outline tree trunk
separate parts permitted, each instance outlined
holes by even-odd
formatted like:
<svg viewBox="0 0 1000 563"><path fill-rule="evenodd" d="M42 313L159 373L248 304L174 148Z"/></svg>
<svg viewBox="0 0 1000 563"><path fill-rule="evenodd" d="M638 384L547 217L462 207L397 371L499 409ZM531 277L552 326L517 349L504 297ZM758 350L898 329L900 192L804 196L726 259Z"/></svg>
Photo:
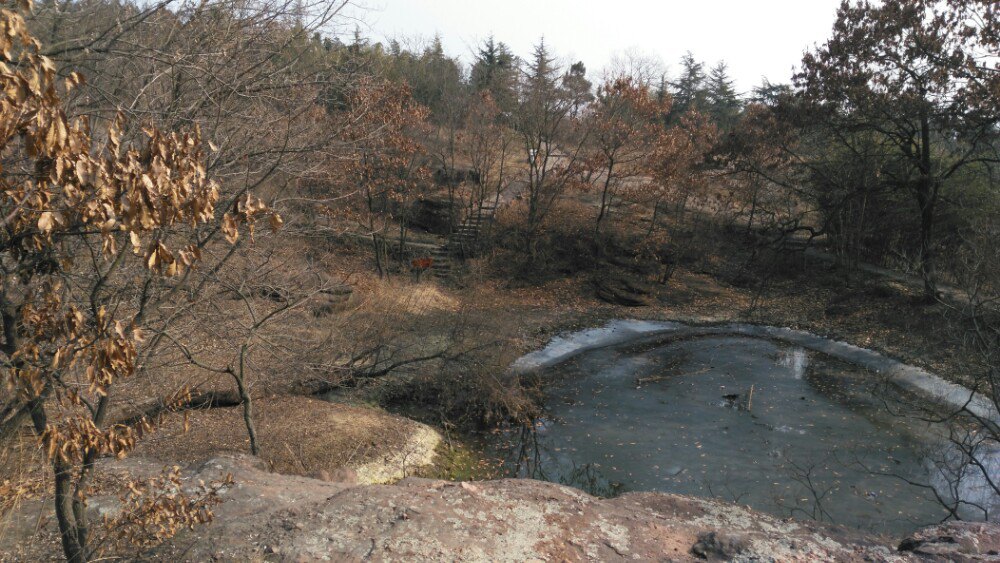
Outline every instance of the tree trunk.
<svg viewBox="0 0 1000 563"><path fill-rule="evenodd" d="M90 477L98 457L97 453L92 450L85 455L79 475L74 486L74 492L72 496L72 506L78 542L84 549L88 545L89 535L89 525L86 510L86 505L84 492L89 484ZM95 427L102 428L105 420L110 396L105 395L100 398L94 420Z"/></svg>
<svg viewBox="0 0 1000 563"><path fill-rule="evenodd" d="M84 546L79 541L80 535L75 522L72 489L72 466L56 456L52 461L55 483L55 510L64 554L68 563L86 563L87 559ZM44 408L39 399L34 399L31 411L32 422L36 432L40 437L47 428L47 418Z"/></svg>
<svg viewBox="0 0 1000 563"><path fill-rule="evenodd" d="M917 199L920 209L920 266L924 287L924 296L929 301L937 300L938 290L935 281L935 276L933 260L933 232L937 194L937 183L933 176L931 149L930 144L931 140L929 119L925 113L921 118L921 148L919 168L921 176L918 181L917 190Z"/></svg>
<svg viewBox="0 0 1000 563"><path fill-rule="evenodd" d="M646 234L647 239L653 234L655 230L658 217L661 200L659 196L655 202L649 228Z"/></svg>
<svg viewBox="0 0 1000 563"><path fill-rule="evenodd" d="M595 235L600 234L600 228L611 202L610 197L611 182L613 170L615 163L613 159L609 159L606 178L603 186L600 209L595 226Z"/></svg>
<svg viewBox="0 0 1000 563"><path fill-rule="evenodd" d="M751 206L746 230L747 236L751 236L752 232L758 204L758 200L759 188L755 179L749 181L752 183L752 189Z"/></svg>
<svg viewBox="0 0 1000 563"><path fill-rule="evenodd" d="M401 218L400 222L399 243L398 249L399 253L399 261L401 265L405 266L406 246L407 222L405 218Z"/></svg>
<svg viewBox="0 0 1000 563"><path fill-rule="evenodd" d="M252 398L246 385L245 380L245 357L247 349L247 345L241 346L238 371L231 372L236 382L241 402L244 421L250 442L251 453L255 456L260 456L260 451L258 439L253 418L253 411Z"/></svg>
<svg viewBox="0 0 1000 563"><path fill-rule="evenodd" d="M84 548L79 541L79 531L75 523L72 494L72 468L67 464L58 460L53 462L55 477L55 510L64 552L68 563L85 563L87 559Z"/></svg>
<svg viewBox="0 0 1000 563"><path fill-rule="evenodd" d="M528 203L528 210L527 227L529 232L533 231L536 219L537 211L537 205L539 197L540 188L538 176L535 172L535 166L533 162L529 167Z"/></svg>
<svg viewBox="0 0 1000 563"><path fill-rule="evenodd" d="M935 275L933 249L934 203L933 198L929 193L925 193L926 188L920 187L921 195L917 197L920 204L920 267L924 288L924 295L927 300L932 301L938 297L938 291L935 280ZM921 185L926 181L922 178Z"/></svg>
<svg viewBox="0 0 1000 563"><path fill-rule="evenodd" d="M382 254L382 246L378 234L373 231L371 235L376 268L378 275L380 279L385 277L385 272L383 267Z"/></svg>

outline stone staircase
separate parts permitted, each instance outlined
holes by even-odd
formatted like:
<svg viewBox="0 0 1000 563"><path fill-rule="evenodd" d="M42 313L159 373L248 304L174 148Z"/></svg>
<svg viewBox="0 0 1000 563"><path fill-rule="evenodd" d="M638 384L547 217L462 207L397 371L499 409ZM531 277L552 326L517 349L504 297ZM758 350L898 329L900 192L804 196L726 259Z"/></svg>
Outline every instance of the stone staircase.
<svg viewBox="0 0 1000 563"><path fill-rule="evenodd" d="M451 278L453 274L453 257L446 242L430 252L433 263L431 267L432 274L437 278L442 280L446 280Z"/></svg>
<svg viewBox="0 0 1000 563"><path fill-rule="evenodd" d="M431 257L433 261L432 271L437 279L448 280L452 278L456 265L456 260L463 260L476 254L484 230L492 223L497 208L492 205L483 205L478 211L470 215L456 228L445 242L431 252Z"/></svg>

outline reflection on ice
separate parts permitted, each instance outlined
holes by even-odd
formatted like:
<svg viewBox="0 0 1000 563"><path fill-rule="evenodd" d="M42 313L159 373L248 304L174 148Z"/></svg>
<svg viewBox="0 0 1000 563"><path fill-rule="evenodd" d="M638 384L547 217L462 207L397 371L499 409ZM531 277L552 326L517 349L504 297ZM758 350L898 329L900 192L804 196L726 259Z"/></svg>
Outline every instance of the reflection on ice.
<svg viewBox="0 0 1000 563"><path fill-rule="evenodd" d="M809 356L807 350L800 348L791 348L784 351L781 355L779 360L779 364L786 367L789 367L792 371L793 376L797 379L803 379L809 364Z"/></svg>
<svg viewBox="0 0 1000 563"><path fill-rule="evenodd" d="M583 351L624 342L638 335L676 329L680 327L680 323L630 320L616 320L608 323L604 326L553 338L543 349L526 355L518 359L513 366L514 371L525 371L555 365Z"/></svg>

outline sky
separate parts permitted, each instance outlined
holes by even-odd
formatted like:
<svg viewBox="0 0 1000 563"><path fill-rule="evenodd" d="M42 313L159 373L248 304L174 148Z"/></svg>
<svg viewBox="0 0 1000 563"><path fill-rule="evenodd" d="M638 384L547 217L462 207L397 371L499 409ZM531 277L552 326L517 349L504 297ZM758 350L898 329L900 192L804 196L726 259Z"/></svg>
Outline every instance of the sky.
<svg viewBox="0 0 1000 563"><path fill-rule="evenodd" d="M563 62L583 61L592 79L615 58L629 52L662 61L669 76L676 73L680 57L688 50L709 67L724 59L741 93L761 83L762 76L776 83L790 81L793 67L800 62L803 52L825 41L831 33L839 0L355 0L347 13L357 20L363 34L378 42L390 39L427 41L438 33L448 54L471 62L477 45L491 34L511 47L518 57L529 57L532 47L543 35L546 43Z"/></svg>

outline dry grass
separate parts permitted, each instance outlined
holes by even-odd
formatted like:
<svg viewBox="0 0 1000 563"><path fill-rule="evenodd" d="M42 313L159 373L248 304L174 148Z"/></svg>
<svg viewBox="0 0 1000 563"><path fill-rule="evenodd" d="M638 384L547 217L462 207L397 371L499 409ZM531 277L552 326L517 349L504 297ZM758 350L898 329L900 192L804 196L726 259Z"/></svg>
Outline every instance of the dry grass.
<svg viewBox="0 0 1000 563"><path fill-rule="evenodd" d="M255 405L255 418L263 459L277 473L313 476L347 467L353 468L380 461L386 453L402 449L414 435L423 432L420 425L412 421L371 408L350 406L304 397L278 396L258 400ZM190 429L184 432L184 416L170 415L154 434L142 441L134 454L169 463L194 463L221 453L249 453L249 441L243 421L241 407L192 410L188 414Z"/></svg>
<svg viewBox="0 0 1000 563"><path fill-rule="evenodd" d="M44 471L44 456L35 437L28 432L23 432L0 446L0 545L4 545L4 541L9 535L18 533L12 528L18 524L10 521L8 516L16 511L26 502L43 496L48 489L50 481L48 472Z"/></svg>
<svg viewBox="0 0 1000 563"><path fill-rule="evenodd" d="M454 296L449 294L440 286L432 282L426 282L413 284L394 280L380 280L372 285L371 290L367 298L372 306L376 306L384 310L388 313L393 313L398 316L425 315L439 312L457 312L461 306L460 301Z"/></svg>

